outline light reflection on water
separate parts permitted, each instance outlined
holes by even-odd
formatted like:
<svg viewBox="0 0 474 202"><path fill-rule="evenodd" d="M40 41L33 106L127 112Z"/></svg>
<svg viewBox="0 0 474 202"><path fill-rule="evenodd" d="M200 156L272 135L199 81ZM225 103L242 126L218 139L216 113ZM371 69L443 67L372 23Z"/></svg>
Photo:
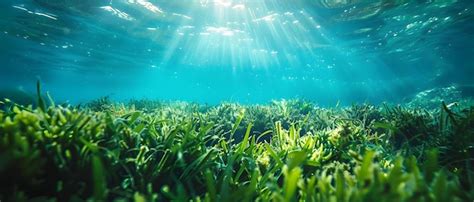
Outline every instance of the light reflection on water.
<svg viewBox="0 0 474 202"><path fill-rule="evenodd" d="M330 94L336 94L369 100L394 98L445 83L469 83L470 79L465 76L473 72L471 63L465 61L466 57L473 54L473 25L468 21L473 19L472 3L468 1L389 1L385 0L363 1L285 1L281 0L261 1L246 1L206 0L197 1L131 0L113 1L11 0L0 3L2 10L0 16L3 68L5 77L21 74L30 81L38 76L53 88L59 84L68 80L79 82L93 91L96 83L107 83L99 94L114 91L121 95L119 86L134 86L134 96L147 95L164 98L168 96L179 99L192 86L198 92L190 97L200 99L211 89L216 97L213 101L226 99L237 92L247 99L254 99L256 92L263 93L257 101L297 96L319 99ZM164 85L173 86L175 93L159 87ZM1 84L22 84L22 80L5 82ZM67 88L57 91L66 96ZM227 78L222 81L213 77Z"/></svg>

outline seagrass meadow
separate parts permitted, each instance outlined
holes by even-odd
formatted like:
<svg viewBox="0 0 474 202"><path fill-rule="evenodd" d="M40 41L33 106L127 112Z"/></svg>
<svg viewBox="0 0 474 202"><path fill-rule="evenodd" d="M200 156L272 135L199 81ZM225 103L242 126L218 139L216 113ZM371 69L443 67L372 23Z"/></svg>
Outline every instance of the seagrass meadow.
<svg viewBox="0 0 474 202"><path fill-rule="evenodd" d="M234 103L224 103L214 106L182 102L162 102L147 100L132 100L126 103L117 103L105 98L80 106L56 105L52 100L44 102L43 96L39 96L36 107L19 105L7 99L1 101L0 122L0 201L252 201L472 201L474 197L473 149L474 141L474 107L469 102L439 103L439 107L430 110L418 107L383 104L379 105L362 104L343 107L322 108L310 102L301 100L286 100L274 101L264 105L242 105Z"/></svg>

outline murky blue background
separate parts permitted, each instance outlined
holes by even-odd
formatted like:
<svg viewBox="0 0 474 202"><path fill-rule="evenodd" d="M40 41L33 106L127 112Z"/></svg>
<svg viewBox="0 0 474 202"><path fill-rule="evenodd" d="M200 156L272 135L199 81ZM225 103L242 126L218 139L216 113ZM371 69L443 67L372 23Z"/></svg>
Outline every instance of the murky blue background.
<svg viewBox="0 0 474 202"><path fill-rule="evenodd" d="M373 0L369 1L353 0L342 1L332 0L174 0L1 0L0 5L0 90L33 92L37 78L56 100L78 103L106 95L118 101L136 98L195 101L205 103L218 103L224 101L232 101L244 103L263 103L273 99L303 98L325 105L334 105L338 100L343 103L366 102L378 103L383 101L400 102L418 92L434 88L450 86L469 86L473 85L474 65L474 0Z"/></svg>

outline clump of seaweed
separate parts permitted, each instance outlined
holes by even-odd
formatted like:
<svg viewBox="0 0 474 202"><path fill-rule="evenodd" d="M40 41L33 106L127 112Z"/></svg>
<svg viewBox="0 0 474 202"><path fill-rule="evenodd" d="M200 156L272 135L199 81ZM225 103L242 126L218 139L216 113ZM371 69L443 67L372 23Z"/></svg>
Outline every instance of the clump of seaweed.
<svg viewBox="0 0 474 202"><path fill-rule="evenodd" d="M127 104L114 103L106 99L96 101L82 107L47 105L40 96L37 107L17 105L7 100L1 102L9 104L9 110L0 110L0 201L48 200L66 200L203 201L381 201L468 201L474 199L473 163L474 141L474 106L451 106L441 103L438 110L426 110L397 106L375 106L367 104L333 108L321 108L310 102L299 100L275 101L267 105L254 105L246 106L233 103L225 103L215 106L202 106L198 104L175 102L132 101Z"/></svg>
<svg viewBox="0 0 474 202"><path fill-rule="evenodd" d="M104 96L86 103L84 107L90 110L99 112L101 111L105 111L110 110L113 106L113 102L109 96Z"/></svg>

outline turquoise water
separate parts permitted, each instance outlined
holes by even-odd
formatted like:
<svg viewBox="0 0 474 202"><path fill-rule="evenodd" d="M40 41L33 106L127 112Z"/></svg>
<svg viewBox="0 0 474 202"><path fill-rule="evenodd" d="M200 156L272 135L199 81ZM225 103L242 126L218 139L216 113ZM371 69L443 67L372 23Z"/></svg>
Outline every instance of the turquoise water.
<svg viewBox="0 0 474 202"><path fill-rule="evenodd" d="M452 87L470 89L473 84L474 66L472 59L474 55L474 0L374 0L368 1L342 0L174 0L1 0L0 6L0 91L7 97L15 92L34 93L35 81L40 80L45 91L49 91L57 101L80 103L103 96L109 96L115 100L140 99L181 100L212 104L227 101L246 103L264 103L274 99L306 99L325 105L333 105L338 102L349 104L355 102L403 102L420 92L438 88Z"/></svg>

